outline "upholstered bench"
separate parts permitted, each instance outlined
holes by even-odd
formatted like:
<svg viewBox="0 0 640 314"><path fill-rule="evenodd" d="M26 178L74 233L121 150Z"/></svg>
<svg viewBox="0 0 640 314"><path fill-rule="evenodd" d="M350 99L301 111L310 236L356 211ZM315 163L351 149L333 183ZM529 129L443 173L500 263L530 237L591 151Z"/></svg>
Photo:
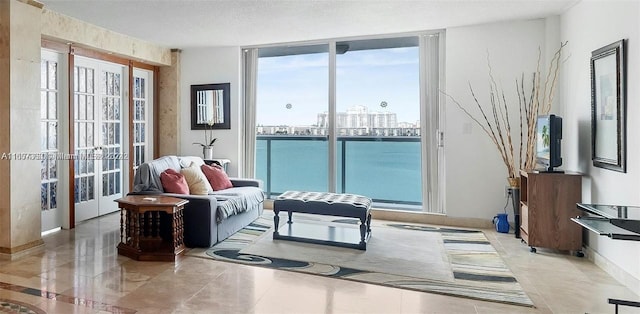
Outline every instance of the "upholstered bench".
<svg viewBox="0 0 640 314"><path fill-rule="evenodd" d="M273 239L280 239L321 244L325 244L366 250L366 244L371 234L371 199L362 195L315 192L287 191L277 197L274 201L274 228ZM360 230L359 239L350 237L347 232L336 232L335 226L321 227L307 225L296 233L293 229L292 212L301 213L356 218L360 220ZM288 211L288 221L289 227L284 235L279 230L279 211ZM322 230L328 228L328 232Z"/></svg>

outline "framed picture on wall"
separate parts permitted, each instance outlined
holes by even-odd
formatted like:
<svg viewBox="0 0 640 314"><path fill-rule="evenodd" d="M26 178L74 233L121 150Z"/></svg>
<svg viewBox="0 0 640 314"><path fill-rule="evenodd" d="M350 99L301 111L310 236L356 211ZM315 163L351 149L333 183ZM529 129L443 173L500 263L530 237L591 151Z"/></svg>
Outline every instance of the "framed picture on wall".
<svg viewBox="0 0 640 314"><path fill-rule="evenodd" d="M626 173L626 73L625 40L623 39L593 51L590 64L591 72L592 154L593 166Z"/></svg>
<svg viewBox="0 0 640 314"><path fill-rule="evenodd" d="M191 85L191 130L221 129L230 129L230 83L222 83L218 84L211 84Z"/></svg>

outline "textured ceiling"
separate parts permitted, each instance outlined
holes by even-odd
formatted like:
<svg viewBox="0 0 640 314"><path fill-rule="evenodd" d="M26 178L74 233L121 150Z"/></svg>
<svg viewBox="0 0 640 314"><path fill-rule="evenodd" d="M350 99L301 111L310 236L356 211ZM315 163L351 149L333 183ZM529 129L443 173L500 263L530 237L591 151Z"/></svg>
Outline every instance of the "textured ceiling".
<svg viewBox="0 0 640 314"><path fill-rule="evenodd" d="M250 0L125 0L42 0L46 8L105 28L172 48L223 46L241 46L379 34L410 32L507 20L540 18L560 14L578 1L556 0L443 0L413 1L399 0L375 1L361 0L323 1L301 0L294 1Z"/></svg>

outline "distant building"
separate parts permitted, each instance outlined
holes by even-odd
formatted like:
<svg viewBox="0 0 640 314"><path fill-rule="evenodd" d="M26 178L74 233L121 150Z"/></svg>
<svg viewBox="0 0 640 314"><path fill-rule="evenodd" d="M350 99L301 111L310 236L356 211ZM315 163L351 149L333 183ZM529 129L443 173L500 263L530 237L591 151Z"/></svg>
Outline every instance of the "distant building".
<svg viewBox="0 0 640 314"><path fill-rule="evenodd" d="M336 127L339 129L360 129L362 130L349 131L357 133L351 135L364 135L360 133L368 133L368 130L376 128L393 128L397 127L398 119L395 113L387 111L383 112L375 111L369 112L369 108L365 106L354 106L349 108L346 112L340 112L336 113ZM329 126L328 112L318 113L318 127L325 128Z"/></svg>
<svg viewBox="0 0 640 314"><path fill-rule="evenodd" d="M346 112L337 112L336 117L336 123L338 129L346 128L351 129L360 129L369 130L375 128L397 128L397 114L388 111L384 112L380 112L374 111L370 112L367 106L354 106L347 109ZM317 123L318 127L328 127L328 112L318 113Z"/></svg>

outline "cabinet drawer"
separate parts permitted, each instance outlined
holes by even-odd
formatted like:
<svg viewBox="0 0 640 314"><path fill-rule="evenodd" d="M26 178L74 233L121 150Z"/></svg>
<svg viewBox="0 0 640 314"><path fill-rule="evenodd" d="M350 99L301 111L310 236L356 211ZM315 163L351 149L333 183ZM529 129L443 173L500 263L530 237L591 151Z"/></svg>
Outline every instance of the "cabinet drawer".
<svg viewBox="0 0 640 314"><path fill-rule="evenodd" d="M523 204L521 206L521 228L524 232L529 233L529 228L528 224L529 220L528 206Z"/></svg>

